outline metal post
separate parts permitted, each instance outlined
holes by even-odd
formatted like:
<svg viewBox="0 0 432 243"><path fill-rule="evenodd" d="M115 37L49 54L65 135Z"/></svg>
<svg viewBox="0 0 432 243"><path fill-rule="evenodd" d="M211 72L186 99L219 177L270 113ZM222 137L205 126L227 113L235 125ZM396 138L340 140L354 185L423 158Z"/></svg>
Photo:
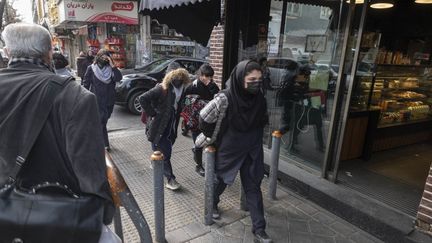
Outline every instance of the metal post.
<svg viewBox="0 0 432 243"><path fill-rule="evenodd" d="M153 169L154 199L155 234L156 240L159 243L166 242L165 235L165 225L164 202L164 177L163 179L164 164L163 162L164 158L163 154L159 151L155 151L151 156L151 160Z"/></svg>
<svg viewBox="0 0 432 243"><path fill-rule="evenodd" d="M241 185L240 200L240 209L244 211L249 211L247 204L246 197L243 186L241 183L240 187Z"/></svg>
<svg viewBox="0 0 432 243"><path fill-rule="evenodd" d="M115 232L119 237L123 242L123 234L121 218L120 209L119 207L116 207L116 211L114 215L114 226Z"/></svg>
<svg viewBox="0 0 432 243"><path fill-rule="evenodd" d="M272 133L272 142L271 157L271 161L269 177L269 184L268 195L271 200L276 200L277 180L277 176L278 172L279 162L280 146L282 134L281 132L277 130Z"/></svg>
<svg viewBox="0 0 432 243"><path fill-rule="evenodd" d="M212 146L208 146L205 150L206 157L205 168L205 194L204 217L204 221L205 225L210 225L214 223L212 215L213 214L214 202L214 185L215 157L216 149Z"/></svg>

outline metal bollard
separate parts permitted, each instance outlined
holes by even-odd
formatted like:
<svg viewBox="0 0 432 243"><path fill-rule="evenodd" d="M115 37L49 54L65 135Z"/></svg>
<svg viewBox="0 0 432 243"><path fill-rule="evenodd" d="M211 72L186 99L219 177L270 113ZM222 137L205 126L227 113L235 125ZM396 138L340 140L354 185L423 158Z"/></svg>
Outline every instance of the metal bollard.
<svg viewBox="0 0 432 243"><path fill-rule="evenodd" d="M246 196L244 190L242 183L240 186L241 187L240 196L240 209L244 211L249 211L247 204Z"/></svg>
<svg viewBox="0 0 432 243"><path fill-rule="evenodd" d="M166 242L165 235L165 225L164 202L164 179L163 175L164 169L164 158L163 154L159 151L155 151L151 156L151 160L153 169L154 199L155 234L156 240L159 243Z"/></svg>
<svg viewBox="0 0 432 243"><path fill-rule="evenodd" d="M272 134L272 142L271 159L271 163L269 177L269 184L268 195L269 199L274 200L276 200L277 180L278 169L280 150L280 146L282 134L281 132L276 130Z"/></svg>
<svg viewBox="0 0 432 243"><path fill-rule="evenodd" d="M205 150L206 157L205 170L205 194L204 217L204 221L205 225L210 225L214 223L212 215L213 214L214 202L214 186L215 159L215 155L216 151L215 147L211 146L208 146Z"/></svg>

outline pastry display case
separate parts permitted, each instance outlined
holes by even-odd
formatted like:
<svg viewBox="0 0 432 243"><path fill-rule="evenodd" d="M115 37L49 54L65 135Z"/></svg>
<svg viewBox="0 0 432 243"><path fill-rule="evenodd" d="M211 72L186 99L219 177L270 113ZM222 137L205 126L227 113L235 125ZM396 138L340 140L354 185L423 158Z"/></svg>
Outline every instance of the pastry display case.
<svg viewBox="0 0 432 243"><path fill-rule="evenodd" d="M432 119L431 113L432 101L432 67L426 66L402 65L393 65L379 64L374 67L375 71L371 74L357 76L351 103L351 110L381 110L378 127L401 124Z"/></svg>
<svg viewBox="0 0 432 243"><path fill-rule="evenodd" d="M411 122L423 121L431 119L432 93L432 68L427 66L397 65L378 65L375 76L373 80L373 88L371 89L369 106L370 110L375 108L381 110L378 127L390 125L396 125Z"/></svg>

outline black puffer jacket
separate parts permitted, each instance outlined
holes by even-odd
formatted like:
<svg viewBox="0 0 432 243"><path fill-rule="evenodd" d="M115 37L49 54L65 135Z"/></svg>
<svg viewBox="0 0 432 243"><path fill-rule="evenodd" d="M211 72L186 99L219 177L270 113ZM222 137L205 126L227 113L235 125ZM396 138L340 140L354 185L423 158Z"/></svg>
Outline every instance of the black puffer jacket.
<svg viewBox="0 0 432 243"><path fill-rule="evenodd" d="M149 118L150 118L147 123L146 133L149 141L153 143L157 144L162 136L170 119L170 117L174 110L175 95L172 84L171 86L170 84L168 90L164 90L160 84L141 95L139 99L142 107ZM172 143L174 144L177 134L177 129L179 121L180 113L184 99L184 92L182 92L182 96L179 101L177 105L177 111L175 114L175 131L174 136L171 136Z"/></svg>

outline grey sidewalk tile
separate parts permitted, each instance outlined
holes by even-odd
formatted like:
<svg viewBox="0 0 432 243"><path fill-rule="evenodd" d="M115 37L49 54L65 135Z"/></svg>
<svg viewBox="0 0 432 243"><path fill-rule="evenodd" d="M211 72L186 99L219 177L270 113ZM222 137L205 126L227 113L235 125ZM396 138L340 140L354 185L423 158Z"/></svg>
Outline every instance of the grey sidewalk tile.
<svg viewBox="0 0 432 243"><path fill-rule="evenodd" d="M252 224L251 217L246 217L242 219L241 218L241 222L246 226L252 226Z"/></svg>
<svg viewBox="0 0 432 243"><path fill-rule="evenodd" d="M310 234L304 233L295 232L291 232L290 234L289 241L291 243L314 243Z"/></svg>
<svg viewBox="0 0 432 243"><path fill-rule="evenodd" d="M218 223L222 223L223 225L227 225L244 218L247 217L249 217L249 213L243 211L238 209L231 209L227 211L220 211L220 215L221 215L220 219L216 220Z"/></svg>
<svg viewBox="0 0 432 243"><path fill-rule="evenodd" d="M335 239L333 237L325 236L312 236L311 238L313 243L335 243Z"/></svg>
<svg viewBox="0 0 432 243"><path fill-rule="evenodd" d="M252 230L248 229L244 231L243 239L243 243L248 243L253 242L254 238L254 236L251 231Z"/></svg>
<svg viewBox="0 0 432 243"><path fill-rule="evenodd" d="M319 223L315 221L311 220L309 223L310 229L313 234L316 234L324 236L328 236L332 237L336 235L336 233L332 229L328 227L324 224Z"/></svg>
<svg viewBox="0 0 432 243"><path fill-rule="evenodd" d="M354 242L349 239L341 236L337 236L336 238L335 236L335 242L338 243L352 243Z"/></svg>
<svg viewBox="0 0 432 243"><path fill-rule="evenodd" d="M377 239L372 236L362 232L357 232L353 234L350 237L351 240L356 243L374 243L383 242Z"/></svg>
<svg viewBox="0 0 432 243"><path fill-rule="evenodd" d="M186 232L183 228L172 231L166 234L166 237L165 237L168 243L178 243L185 242L191 239L191 238Z"/></svg>
<svg viewBox="0 0 432 243"><path fill-rule="evenodd" d="M338 233L344 236L348 236L356 232L356 230L353 226L348 224L349 223L344 222L342 223L341 221L337 221L330 225L330 227Z"/></svg>
<svg viewBox="0 0 432 243"><path fill-rule="evenodd" d="M216 231L224 237L228 238L243 239L243 237L245 229L245 225L242 224L241 221L238 221L231 224L225 226L216 230Z"/></svg>
<svg viewBox="0 0 432 243"><path fill-rule="evenodd" d="M297 207L296 208L311 216L317 213L318 211L318 209L313 206L309 205L311 204L305 203L304 203L297 205Z"/></svg>
<svg viewBox="0 0 432 243"><path fill-rule="evenodd" d="M239 204L240 180L238 176L233 185L228 187L222 195L219 205L221 212L221 219L210 226L203 226L204 198L204 179L195 173L191 150L192 144L191 139L179 136L172 153L173 170L183 188L180 192L173 192L165 189L165 201L166 229L168 242L215 243L234 243L241 242L248 243L253 242L254 237L251 231L252 223L248 212L240 211ZM321 242L351 243L374 238L366 233L349 224L291 191L278 187L277 194L277 200L273 201L267 198L268 181L266 177L263 181L262 187L267 225L267 233L273 238L275 243L282 243L292 242L296 243ZM134 131L132 132L116 132L110 137L113 150L112 155L145 216L153 234L154 229L153 194L153 174L149 157L152 153L151 148L144 135L143 131ZM139 242L139 237L132 223L122 210L124 242ZM347 239L351 236L353 240Z"/></svg>
<svg viewBox="0 0 432 243"><path fill-rule="evenodd" d="M210 228L203 225L203 224L196 222L186 226L183 228L185 231L192 239L201 236L210 232Z"/></svg>
<svg viewBox="0 0 432 243"><path fill-rule="evenodd" d="M292 206L288 206L284 209L286 210L285 214L286 214L288 220L297 219L302 220L308 218L308 215L307 215L303 212Z"/></svg>
<svg viewBox="0 0 432 243"><path fill-rule="evenodd" d="M307 220L288 220L289 224L289 231L295 233L310 233L309 225L308 224Z"/></svg>
<svg viewBox="0 0 432 243"><path fill-rule="evenodd" d="M327 213L321 212L321 211L319 212L313 216L314 219L321 223L325 225L329 225L336 221L336 217Z"/></svg>

